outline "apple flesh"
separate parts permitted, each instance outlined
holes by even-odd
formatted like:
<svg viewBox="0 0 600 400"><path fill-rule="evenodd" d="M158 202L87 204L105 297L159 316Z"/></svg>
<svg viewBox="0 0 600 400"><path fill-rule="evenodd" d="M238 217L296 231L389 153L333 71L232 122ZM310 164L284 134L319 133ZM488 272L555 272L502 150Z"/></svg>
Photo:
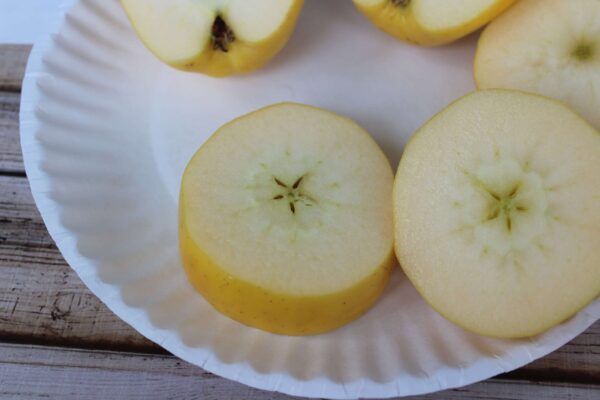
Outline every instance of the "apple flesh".
<svg viewBox="0 0 600 400"><path fill-rule="evenodd" d="M302 0L134 0L120 0L132 24L141 40L152 53L167 64L182 70L198 72L217 77L252 71L261 67L280 51L288 40L295 26L303 4Z"/></svg>
<svg viewBox="0 0 600 400"><path fill-rule="evenodd" d="M479 88L498 88L517 89L549 96L565 102L594 125L596 129L600 129L600 0L521 0L516 5L487 27L480 38L474 65L476 83Z"/></svg>
<svg viewBox="0 0 600 400"><path fill-rule="evenodd" d="M378 27L385 32L403 41L424 46L435 46L450 43L476 30L487 23L513 4L515 0L454 0L450 1L430 0L353 0L356 7Z"/></svg>
<svg viewBox="0 0 600 400"><path fill-rule="evenodd" d="M527 337L541 333L572 316L600 294L600 187L598 179L600 168L600 134L579 116L557 101L536 95L497 89L476 92L457 101L425 124L412 139L406 148L397 173L394 191L396 251L401 267L428 303L449 320L470 331L484 335L505 338Z"/></svg>
<svg viewBox="0 0 600 400"><path fill-rule="evenodd" d="M186 168L182 181L180 200L180 246L183 263L190 281L218 311L244 324L280 334L297 335L316 334L334 329L360 316L374 303L386 286L394 260L391 196L394 175L387 159L368 133L351 120L310 106L286 103L272 106L241 117L220 128L196 153Z"/></svg>

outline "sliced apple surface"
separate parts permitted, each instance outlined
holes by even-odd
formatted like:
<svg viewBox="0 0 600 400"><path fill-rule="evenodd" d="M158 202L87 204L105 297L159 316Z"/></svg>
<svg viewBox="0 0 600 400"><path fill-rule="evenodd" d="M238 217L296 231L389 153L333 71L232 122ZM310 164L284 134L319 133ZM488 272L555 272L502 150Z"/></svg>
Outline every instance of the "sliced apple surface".
<svg viewBox="0 0 600 400"><path fill-rule="evenodd" d="M600 294L600 180L600 133L561 102L535 95L498 89L477 92L460 99L425 124L407 145L397 173L394 190L396 252L401 266L422 296L439 312L449 320L472 332L494 337L513 338L536 335L569 318Z"/></svg>
<svg viewBox="0 0 600 400"><path fill-rule="evenodd" d="M358 317L372 305L384 289L394 262L391 194L393 183L393 172L387 159L369 134L352 121L329 112L305 105L282 103L248 114L223 126L200 148L188 165L183 176L180 201L180 237L182 260L191 282L217 310L240 322L272 332L293 335L314 334L334 329Z"/></svg>
<svg viewBox="0 0 600 400"><path fill-rule="evenodd" d="M452 42L474 31L487 23L510 6L516 0L448 0L444 1L434 0L354 0L355 5L364 14L378 27L385 32L399 39L412 43L425 46L435 46Z"/></svg>
<svg viewBox="0 0 600 400"><path fill-rule="evenodd" d="M564 101L594 125L596 129L600 129L600 0L521 0L516 5L487 27L483 33L479 42L474 65L476 83L479 88L500 88L519 89L548 96Z"/></svg>
<svg viewBox="0 0 600 400"><path fill-rule="evenodd" d="M182 70L199 72L214 76L223 76L251 71L261 67L273 57L285 45L294 28L304 0L120 0L138 35L151 52L167 64Z"/></svg>

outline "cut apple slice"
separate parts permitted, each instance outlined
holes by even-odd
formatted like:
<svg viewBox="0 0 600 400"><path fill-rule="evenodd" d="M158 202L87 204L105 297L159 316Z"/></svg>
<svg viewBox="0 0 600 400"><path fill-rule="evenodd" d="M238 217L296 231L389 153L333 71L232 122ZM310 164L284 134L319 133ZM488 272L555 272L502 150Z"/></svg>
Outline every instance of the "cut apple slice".
<svg viewBox="0 0 600 400"><path fill-rule="evenodd" d="M473 93L457 101L424 125L407 145L397 173L394 192L396 251L401 266L420 293L442 315L466 329L484 335L507 338L524 337L539 334L570 317L600 294L600 183L600 134L583 119L559 102L536 95L497 89Z"/></svg>
<svg viewBox="0 0 600 400"><path fill-rule="evenodd" d="M498 88L519 89L552 97L564 101L590 121L596 128L600 130L600 0L522 0L509 11L490 25L481 36L476 54L474 67L477 86L481 88Z"/></svg>
<svg viewBox="0 0 600 400"><path fill-rule="evenodd" d="M354 0L355 5L364 14L378 27L385 32L404 41L425 46L432 46L445 44L456 40L474 31L487 23L511 5L516 0L448 0L444 1L436 0Z"/></svg>
<svg viewBox="0 0 600 400"><path fill-rule="evenodd" d="M294 28L304 0L121 0L127 14L143 43L161 60L172 66L183 70L200 72L214 76L223 76L251 71L260 67L272 58L286 43Z"/></svg>
<svg viewBox="0 0 600 400"><path fill-rule="evenodd" d="M292 335L315 334L334 329L358 317L374 303L386 286L394 258L391 196L393 183L393 172L387 159L372 138L353 121L310 106L285 103L265 108L237 119L220 128L198 151L188 165L183 176L180 201L180 238L182 259L191 282L216 309L240 322L272 332Z"/></svg>

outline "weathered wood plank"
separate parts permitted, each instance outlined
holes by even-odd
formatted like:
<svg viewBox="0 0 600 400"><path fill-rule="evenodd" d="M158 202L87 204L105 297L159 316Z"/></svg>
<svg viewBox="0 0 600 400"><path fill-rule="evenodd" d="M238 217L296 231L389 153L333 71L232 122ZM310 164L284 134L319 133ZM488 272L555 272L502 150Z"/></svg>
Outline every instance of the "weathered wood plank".
<svg viewBox="0 0 600 400"><path fill-rule="evenodd" d="M91 348L108 348L133 349L146 352L158 352L158 348L143 338L109 311L95 296L91 294L65 262L53 243L33 202L27 182L23 178L0 176L0 339L24 341L36 343L53 343ZM600 381L600 321L563 348L507 376L525 378L533 376L540 380L558 380L582 382Z"/></svg>
<svg viewBox="0 0 600 400"><path fill-rule="evenodd" d="M24 173L23 161L20 147L19 134L19 108L20 96L18 93L0 92L0 171L5 172Z"/></svg>
<svg viewBox="0 0 600 400"><path fill-rule="evenodd" d="M243 398L278 399L293 399L285 395L256 390L215 376L168 355L145 355L141 354L54 348L5 344L0 346L0 398L27 399L43 397L66 399L95 399L100 398L123 399L148 399L152 398L187 399L193 398L226 400ZM600 397L600 387L586 384L540 383L527 381L491 380L463 388L420 397L412 399L432 400L497 399L594 400Z"/></svg>
<svg viewBox="0 0 600 400"><path fill-rule="evenodd" d="M31 45L0 45L0 91L7 91L20 92L23 77L27 60L31 49Z"/></svg>
<svg viewBox="0 0 600 400"><path fill-rule="evenodd" d="M0 176L0 340L6 340L90 347L134 349L149 352L164 352L160 348L141 336L132 328L117 317L87 289L74 272L65 262L50 237L33 202L26 178Z"/></svg>
<svg viewBox="0 0 600 400"><path fill-rule="evenodd" d="M537 360L520 369L505 375L513 379L530 379L537 380L570 382L593 383L600 384L600 321L598 321L569 343L543 358Z"/></svg>
<svg viewBox="0 0 600 400"><path fill-rule="evenodd" d="M0 344L0 398L28 399L42 397L62 399L190 399L217 399L221 400L249 398L272 399L285 399L287 396L257 390L214 376L171 356L62 349Z"/></svg>

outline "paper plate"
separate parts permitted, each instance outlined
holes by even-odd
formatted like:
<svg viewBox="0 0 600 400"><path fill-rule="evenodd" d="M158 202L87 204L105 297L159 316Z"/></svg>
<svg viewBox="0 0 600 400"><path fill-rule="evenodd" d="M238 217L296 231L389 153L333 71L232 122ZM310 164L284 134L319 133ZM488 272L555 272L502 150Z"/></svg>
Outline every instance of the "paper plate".
<svg viewBox="0 0 600 400"><path fill-rule="evenodd" d="M296 32L286 48L264 69L246 76L218 79L176 71L158 62L137 40L117 0L65 1L66 16L59 19L53 34L33 48L24 83L21 116L21 139L26 169L37 204L50 233L67 261L90 289L120 317L145 336L185 360L214 373L254 387L296 395L333 398L384 397L420 394L469 384L521 366L560 347L590 326L600 315L600 301L596 301L573 318L540 337L515 341L496 340L472 335L444 320L425 303L398 269L382 299L364 317L332 333L310 337L277 336L241 325L217 313L187 282L178 257L177 230L177 192L183 168L196 149L219 126L237 116L275 102L294 101L316 105L353 118L370 131L396 166L404 144L417 127L454 99L474 89L470 73L475 41L474 37L448 47L425 49L405 45L377 31L346 1L307 1Z"/></svg>

